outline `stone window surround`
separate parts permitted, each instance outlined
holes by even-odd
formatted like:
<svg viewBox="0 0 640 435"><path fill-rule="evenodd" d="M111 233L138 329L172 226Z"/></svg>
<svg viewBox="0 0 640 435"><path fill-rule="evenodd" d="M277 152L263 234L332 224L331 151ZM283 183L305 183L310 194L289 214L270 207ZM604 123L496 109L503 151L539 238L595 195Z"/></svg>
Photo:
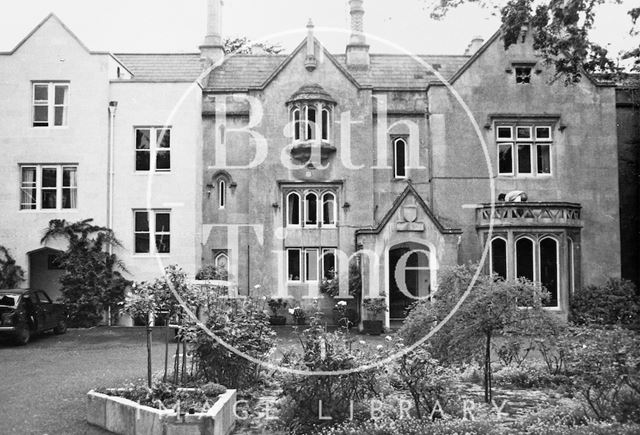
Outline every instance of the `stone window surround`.
<svg viewBox="0 0 640 435"><path fill-rule="evenodd" d="M496 119L494 122L494 140L496 144L496 173L499 178L521 178L552 177L554 174L554 145L556 142L554 138L554 129L555 121L548 119L543 119L539 120L534 117L529 119L507 120ZM519 146L529 146L529 158L530 172L520 172L519 167ZM510 150L511 172L500 172L500 158L501 150L508 146ZM540 172L541 168L539 159L543 157L542 148L547 148L546 154L548 167L548 171ZM529 133L529 138L518 138L518 129L528 129ZM509 127L510 131L509 137L500 137L499 131ZM544 129L548 132L548 138L538 137L538 132Z"/></svg>
<svg viewBox="0 0 640 435"><path fill-rule="evenodd" d="M319 187L294 188L289 188L284 193L284 204L285 226L288 227L315 228L322 227L336 227L338 219L337 208L338 201L337 188L324 186ZM308 211L306 197L311 194L315 195L316 199L316 210L315 223L307 223L308 219ZM298 224L291 223L291 217L289 212L290 200L294 195L298 197L297 201L298 207ZM325 202L329 201L327 197L332 196L333 207L333 222L325 223Z"/></svg>
<svg viewBox="0 0 640 435"><path fill-rule="evenodd" d="M285 274L287 283L319 283L327 274L328 270L325 270L325 263L324 259L327 254L333 255L334 261L334 274L337 274L336 247L291 247L286 249L286 254L285 263L286 269ZM290 273L290 266L289 253L293 251L298 252L298 270L299 274L295 280ZM307 269L307 257L310 252L315 252L316 264L315 273L315 278L309 278L309 272ZM323 252L321 255L319 251Z"/></svg>

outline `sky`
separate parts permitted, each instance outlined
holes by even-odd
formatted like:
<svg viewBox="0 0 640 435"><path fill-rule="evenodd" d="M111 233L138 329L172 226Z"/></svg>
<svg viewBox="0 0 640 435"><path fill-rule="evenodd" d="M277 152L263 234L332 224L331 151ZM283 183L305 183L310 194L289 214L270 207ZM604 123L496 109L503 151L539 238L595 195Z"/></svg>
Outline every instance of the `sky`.
<svg viewBox="0 0 640 435"><path fill-rule="evenodd" d="M118 52L197 52L205 33L206 0L4 0L5 12L0 17L0 51L9 51L50 12L54 12L91 50ZM480 36L486 41L499 27L499 17L475 6L465 6L451 12L446 19L439 21L430 20L425 0L364 0L364 27L372 52L392 52L405 51L418 54L462 54L473 37ZM330 51L336 53L344 52L349 33L348 0L224 0L223 15L223 36L246 36L254 40L266 39L282 45L288 52L304 38L309 17L314 21L317 36ZM602 45L609 46L612 53L631 48L638 42L628 35L631 23L626 11L635 6L640 6L640 0L622 0L622 5L608 4L599 7L593 38Z"/></svg>

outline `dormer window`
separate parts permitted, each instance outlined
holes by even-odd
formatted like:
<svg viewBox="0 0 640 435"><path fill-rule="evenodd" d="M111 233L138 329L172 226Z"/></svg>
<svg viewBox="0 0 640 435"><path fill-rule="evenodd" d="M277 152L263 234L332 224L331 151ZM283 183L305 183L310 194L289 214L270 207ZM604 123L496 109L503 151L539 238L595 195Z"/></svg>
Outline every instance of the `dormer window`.
<svg viewBox="0 0 640 435"><path fill-rule="evenodd" d="M517 84L529 84L531 81L531 77L532 67L530 66L522 65L520 66L515 66L515 78Z"/></svg>

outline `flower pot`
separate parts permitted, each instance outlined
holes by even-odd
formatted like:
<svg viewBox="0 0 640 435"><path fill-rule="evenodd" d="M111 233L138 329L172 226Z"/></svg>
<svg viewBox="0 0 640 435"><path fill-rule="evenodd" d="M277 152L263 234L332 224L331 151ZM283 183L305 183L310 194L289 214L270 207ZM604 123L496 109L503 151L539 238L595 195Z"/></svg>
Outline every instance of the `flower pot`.
<svg viewBox="0 0 640 435"><path fill-rule="evenodd" d="M381 335L383 331L383 321L381 320L364 320L363 323L364 332L369 334L372 335Z"/></svg>
<svg viewBox="0 0 640 435"><path fill-rule="evenodd" d="M270 324L273 325L285 325L286 323L286 317L284 316L271 316L269 319Z"/></svg>

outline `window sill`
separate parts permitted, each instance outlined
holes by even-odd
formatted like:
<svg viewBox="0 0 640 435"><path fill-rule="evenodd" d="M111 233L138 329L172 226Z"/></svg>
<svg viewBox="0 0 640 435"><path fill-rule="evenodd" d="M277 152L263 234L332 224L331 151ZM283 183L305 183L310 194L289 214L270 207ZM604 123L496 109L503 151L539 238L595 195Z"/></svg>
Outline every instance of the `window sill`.
<svg viewBox="0 0 640 435"><path fill-rule="evenodd" d="M72 209L21 209L20 208L19 213L60 213L79 213L79 210L76 208Z"/></svg>
<svg viewBox="0 0 640 435"><path fill-rule="evenodd" d="M531 174L525 174L527 175L520 174L516 175L512 174L499 174L498 173L497 178L502 179L548 179L553 178L553 174L539 174L535 175Z"/></svg>
<svg viewBox="0 0 640 435"><path fill-rule="evenodd" d="M134 171L134 175L141 176L160 175L170 175L173 173L170 171L154 171L148 170L150 171Z"/></svg>
<svg viewBox="0 0 640 435"><path fill-rule="evenodd" d="M31 126L31 129L34 130L40 130L44 131L55 130L68 130L69 128L69 126Z"/></svg>
<svg viewBox="0 0 640 435"><path fill-rule="evenodd" d="M130 256L133 258L145 259L164 258L170 258L172 254L168 253L159 254L149 253L135 253Z"/></svg>

